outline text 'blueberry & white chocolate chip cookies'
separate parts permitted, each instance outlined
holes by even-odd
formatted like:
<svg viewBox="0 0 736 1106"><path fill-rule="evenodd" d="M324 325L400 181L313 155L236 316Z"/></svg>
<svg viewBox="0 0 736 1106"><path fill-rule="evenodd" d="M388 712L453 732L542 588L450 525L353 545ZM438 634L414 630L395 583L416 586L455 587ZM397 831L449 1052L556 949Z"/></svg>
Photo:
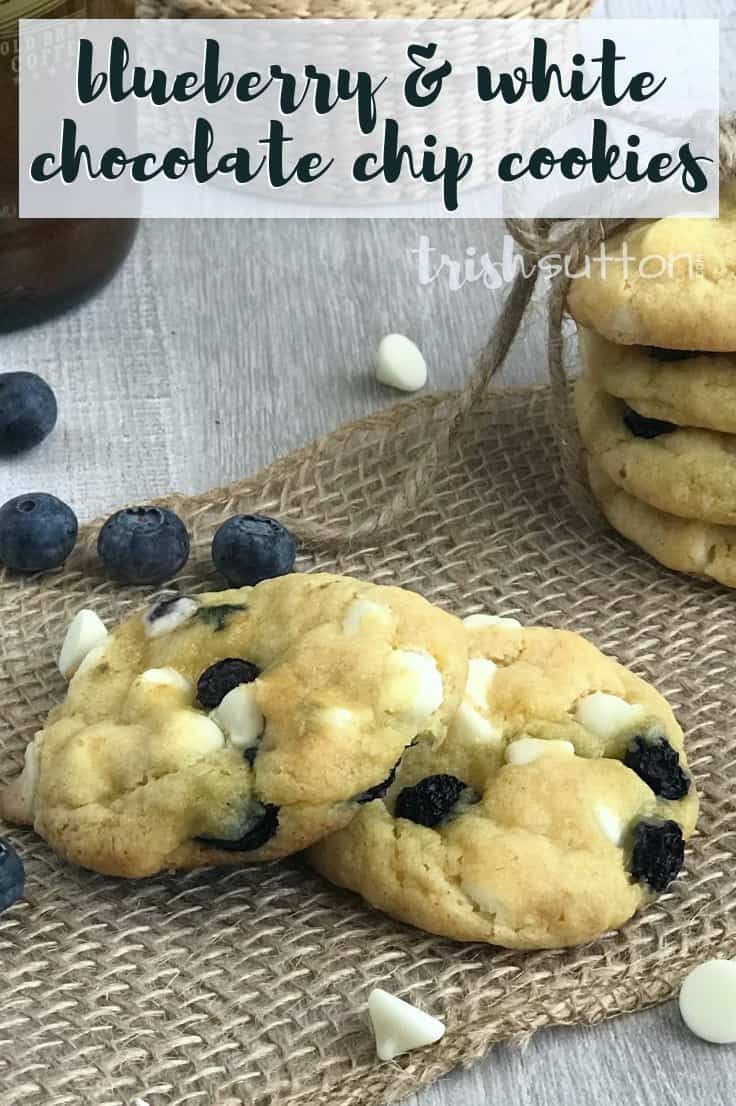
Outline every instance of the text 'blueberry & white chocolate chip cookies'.
<svg viewBox="0 0 736 1106"><path fill-rule="evenodd" d="M682 733L666 701L650 686L574 633L475 616L468 620L469 664L465 697L446 738L439 747L417 746L407 752L387 793L365 805L348 826L310 849L312 865L334 882L359 893L373 906L420 928L458 940L478 940L513 948L561 947L577 944L625 923L644 902L667 887L682 867L685 840L694 830L698 808L697 793L687 768Z"/></svg>
<svg viewBox="0 0 736 1106"><path fill-rule="evenodd" d="M28 748L24 773L0 795L0 813L7 820L32 825L63 858L102 873L135 877L171 869L272 859L298 851L345 825L361 806L387 787L397 763L413 741L441 739L460 701L466 679L467 649L462 623L412 592L336 576L291 574L238 590L166 599L123 622L110 636L90 612L75 619L59 661L70 682L66 697Z"/></svg>
<svg viewBox="0 0 736 1106"><path fill-rule="evenodd" d="M666 566L734 586L736 563L733 529L736 524L736 218L736 187L722 189L719 220L667 219L633 225L607 242L605 265L591 258L571 282L567 305L578 324L584 374L576 386L576 409L593 495L611 525Z"/></svg>

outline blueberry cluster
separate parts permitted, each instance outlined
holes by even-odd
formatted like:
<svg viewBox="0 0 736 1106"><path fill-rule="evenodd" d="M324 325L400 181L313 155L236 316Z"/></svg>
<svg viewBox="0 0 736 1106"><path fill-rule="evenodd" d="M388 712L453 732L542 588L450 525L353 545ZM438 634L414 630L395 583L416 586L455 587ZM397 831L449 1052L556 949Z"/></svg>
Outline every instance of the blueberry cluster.
<svg viewBox="0 0 736 1106"><path fill-rule="evenodd" d="M150 505L125 508L112 515L101 528L97 544L98 555L108 574L117 581L130 584L159 584L174 577L188 561L191 541L184 523L172 510ZM14 571L26 574L61 567L71 553L77 540L78 522L73 510L56 496L41 492L34 492L15 497L0 507L0 562ZM216 532L212 547L213 564L231 586L251 585L292 571L296 556L296 543L290 532L275 520L262 515L230 517Z"/></svg>
<svg viewBox="0 0 736 1106"><path fill-rule="evenodd" d="M114 513L104 524L98 537L97 552L109 576L121 582L135 584L159 584L175 576L189 559L190 541L185 525L172 510L156 506L133 506ZM35 492L12 498L0 508L0 562L14 571L26 573L50 570L63 565L77 542L78 523L72 508L49 493ZM293 536L278 521L263 515L237 515L227 520L216 532L212 546L213 564L231 587L250 585L292 571L297 550ZM30 372L0 373L0 456L16 455L42 442L56 424L58 409L54 392L42 378Z"/></svg>

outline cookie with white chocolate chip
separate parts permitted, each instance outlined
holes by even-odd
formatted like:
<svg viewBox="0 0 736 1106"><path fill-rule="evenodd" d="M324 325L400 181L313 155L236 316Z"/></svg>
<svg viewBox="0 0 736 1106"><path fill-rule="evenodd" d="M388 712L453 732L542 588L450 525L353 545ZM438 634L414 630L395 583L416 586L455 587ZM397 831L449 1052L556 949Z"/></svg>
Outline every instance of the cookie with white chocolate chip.
<svg viewBox="0 0 736 1106"><path fill-rule="evenodd" d="M621 927L646 900L674 879L683 861L684 841L694 829L699 801L685 759L682 733L667 703L653 688L575 633L474 616L468 621L469 665L465 697L442 746L409 749L387 794L366 805L348 826L309 850L312 864L336 884L358 892L375 907L425 930L459 940L478 940L513 948L564 947L586 941L611 928Z"/></svg>
<svg viewBox="0 0 736 1106"><path fill-rule="evenodd" d="M568 296L568 308L575 321L617 344L652 346L664 350L736 352L736 186L732 183L721 187L719 219L673 217L632 223L605 241L605 254L594 254L572 279Z"/></svg>
<svg viewBox="0 0 736 1106"><path fill-rule="evenodd" d="M30 824L65 859L104 873L134 877L172 869L273 859L300 850L345 825L364 803L381 793L406 748L418 739L440 740L461 699L467 668L466 638L461 622L412 592L336 576L295 574L266 581L254 587L190 597L169 597L125 621L108 636L89 615L74 621L60 663L71 679L66 697L28 749L24 773L0 795L0 813L9 820Z"/></svg>

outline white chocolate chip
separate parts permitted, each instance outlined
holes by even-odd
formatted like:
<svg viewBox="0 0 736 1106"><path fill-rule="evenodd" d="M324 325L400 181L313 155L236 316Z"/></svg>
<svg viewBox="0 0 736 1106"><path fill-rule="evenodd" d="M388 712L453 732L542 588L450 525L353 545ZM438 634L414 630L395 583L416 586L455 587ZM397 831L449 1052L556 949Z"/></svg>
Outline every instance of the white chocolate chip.
<svg viewBox="0 0 736 1106"><path fill-rule="evenodd" d="M173 707L190 706L194 699L194 689L192 683L173 667L147 669L136 678L131 687L128 696L128 709L133 712L169 711Z"/></svg>
<svg viewBox="0 0 736 1106"><path fill-rule="evenodd" d="M444 697L442 678L434 658L424 651L394 650L387 661L382 698L385 709L398 712L418 723L432 715L442 704Z"/></svg>
<svg viewBox="0 0 736 1106"><path fill-rule="evenodd" d="M501 916L504 912L504 907L500 900L488 890L485 886L469 881L462 881L462 890L483 913L495 917Z"/></svg>
<svg viewBox="0 0 736 1106"><path fill-rule="evenodd" d="M186 721L182 726L183 742L188 752L198 758L203 758L223 748L225 743L225 737L219 726L208 716L192 711L188 711ZM173 716L179 725L183 719L184 711Z"/></svg>
<svg viewBox="0 0 736 1106"><path fill-rule="evenodd" d="M488 693L498 667L492 660L484 658L471 658L468 663L468 671L464 696L465 700L482 711L488 708Z"/></svg>
<svg viewBox="0 0 736 1106"><path fill-rule="evenodd" d="M600 802L595 805L595 814L602 831L609 841L616 846L620 846L623 834L624 827L620 819L609 807Z"/></svg>
<svg viewBox="0 0 736 1106"><path fill-rule="evenodd" d="M604 740L609 740L615 737L628 726L635 724L643 715L643 708L636 704L630 704L618 696L598 691L585 696L577 705L576 716L578 722L596 736Z"/></svg>
<svg viewBox="0 0 736 1106"><path fill-rule="evenodd" d="M388 1061L413 1049L438 1042L445 1033L445 1025L439 1020L425 1013L406 1001L402 1000L377 987L370 994L368 1000L368 1010L376 1043L377 1054L381 1060Z"/></svg>
<svg viewBox="0 0 736 1106"><path fill-rule="evenodd" d="M682 985L679 998L679 1007L683 1020L692 1033L704 1040L716 1044L736 1044L736 960L712 959L694 968L688 975Z"/></svg>
<svg viewBox="0 0 736 1106"><path fill-rule="evenodd" d="M510 743L505 750L505 759L507 763L518 766L529 764L544 756L571 756L575 754L575 748L571 742L564 740L546 740L525 736Z"/></svg>
<svg viewBox="0 0 736 1106"><path fill-rule="evenodd" d="M193 688L191 682L174 668L170 667L146 669L137 679L141 683L170 686L187 693L193 693Z"/></svg>
<svg viewBox="0 0 736 1106"><path fill-rule="evenodd" d="M457 710L452 723L452 732L455 739L470 743L496 745L500 743L501 735L494 725L469 703L464 701Z"/></svg>
<svg viewBox="0 0 736 1106"><path fill-rule="evenodd" d="M90 650L78 666L69 680L70 688L86 672L92 669L101 662L106 654L107 648L107 644L102 644Z"/></svg>
<svg viewBox="0 0 736 1106"><path fill-rule="evenodd" d="M103 622L93 610L83 609L74 617L67 630L60 652L58 663L59 670L66 679L70 679L73 674L90 651L102 645L108 637L108 632Z"/></svg>
<svg viewBox="0 0 736 1106"><path fill-rule="evenodd" d="M402 391L412 392L422 388L427 381L427 369L426 362L420 350L411 340L401 334L391 333L383 338L379 344L376 357L376 377L381 382Z"/></svg>
<svg viewBox="0 0 736 1106"><path fill-rule="evenodd" d="M172 632L189 620L198 610L198 603L189 597L183 596L174 596L168 598L164 597L153 605L144 617L144 631L147 637L154 638Z"/></svg>
<svg viewBox="0 0 736 1106"><path fill-rule="evenodd" d="M243 749L251 747L255 744L265 728L265 719L258 705L255 682L239 684L226 694L218 706L210 713L210 717L228 736L232 745Z"/></svg>
<svg viewBox="0 0 736 1106"><path fill-rule="evenodd" d="M320 712L319 721L320 727L326 730L340 730L355 724L355 716L353 712L344 708L336 707L331 707Z"/></svg>
<svg viewBox="0 0 736 1106"><path fill-rule="evenodd" d="M360 632L364 621L388 623L392 622L392 613L389 608L368 600L359 598L352 601L346 609L343 620L343 629L346 634L354 636Z"/></svg>
<svg viewBox="0 0 736 1106"><path fill-rule="evenodd" d="M26 747L24 755L24 767L19 780L19 789L21 800L26 810L32 815L34 809L38 778L38 760L35 742L31 741Z"/></svg>
<svg viewBox="0 0 736 1106"><path fill-rule="evenodd" d="M521 624L516 618L503 616L495 616L482 613L478 613L467 616L463 620L463 625L470 630L493 626L508 628L521 628Z"/></svg>

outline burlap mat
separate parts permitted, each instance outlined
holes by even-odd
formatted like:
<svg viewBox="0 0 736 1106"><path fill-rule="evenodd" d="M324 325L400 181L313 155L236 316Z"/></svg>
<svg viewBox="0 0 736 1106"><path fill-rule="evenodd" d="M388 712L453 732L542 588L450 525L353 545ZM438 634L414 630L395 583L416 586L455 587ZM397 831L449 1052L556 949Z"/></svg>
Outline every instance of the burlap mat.
<svg viewBox="0 0 736 1106"><path fill-rule="evenodd" d="M729 730L736 712L736 612L732 593L669 573L617 538L580 519L565 493L547 415L545 390L488 399L464 423L423 507L412 510L399 531L348 550L322 547L301 557L301 570L328 569L410 587L460 614L479 608L516 613L525 620L575 628L651 680L671 699L688 736L690 759L704 800L699 833L688 850L686 875L624 930L574 951L522 954L437 939L384 918L306 870L301 862L123 882L64 867L31 832L11 832L27 864L27 900L0 918L0 1101L6 1106L127 1106L139 1094L152 1106L307 1106L363 1106L401 1099L456 1065L477 1059L496 1041L521 1038L548 1024L590 1023L666 999L688 968L711 954L736 955L736 754ZM207 551L214 526L229 513L246 509L356 525L428 449L427 397L352 425L275 464L252 480L196 498L172 497L194 533L194 555L181 585L193 589L213 584ZM91 529L64 573L39 581L1 577L0 776L9 778L20 766L23 746L64 689L53 662L66 622L83 603L112 619L128 612L143 596L105 583L89 550ZM365 1013L367 993L382 984L448 1021L443 1042L388 1065L376 1062Z"/></svg>

